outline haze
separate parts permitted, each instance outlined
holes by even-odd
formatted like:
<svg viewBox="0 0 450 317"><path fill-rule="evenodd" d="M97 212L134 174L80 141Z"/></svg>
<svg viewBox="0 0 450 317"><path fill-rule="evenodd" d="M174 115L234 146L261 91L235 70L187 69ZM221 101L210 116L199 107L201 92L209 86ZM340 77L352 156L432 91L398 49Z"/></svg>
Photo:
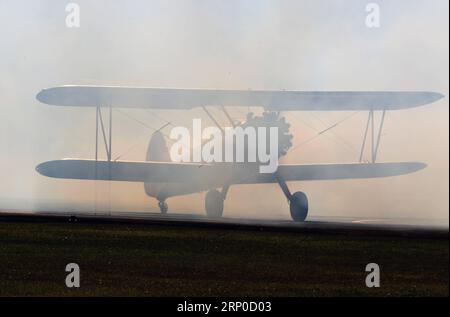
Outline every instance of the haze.
<svg viewBox="0 0 450 317"><path fill-rule="evenodd" d="M346 0L338 1L250 1L111 1L74 1L81 7L81 28L66 28L66 1L50 1L0 0L0 165L3 169L0 178L0 210L23 210L158 211L157 202L144 195L143 184L92 182L48 179L38 174L34 168L40 162L67 157L94 158L95 109L59 108L41 104L34 98L41 89L66 84L228 89L351 90L423 90L440 92L447 97L429 106L387 114L378 161L419 161L429 164L426 169L410 175L375 180L302 182L290 183L291 191L302 190L310 196L310 216L353 216L357 217L434 219L448 226L449 195L448 36L448 0L373 1L381 7L381 28L370 29L365 26L367 1ZM143 160L152 129L160 127L169 121L177 125L191 126L193 117L213 124L200 109L187 112L127 110L114 113L113 157L129 160ZM288 153L283 163L357 162L367 113L358 113L328 133ZM288 205L280 189L274 185L232 186L225 203L225 216L289 219ZM346 113L297 112L284 114L293 127L294 146L313 137L317 132L350 115ZM203 214L204 193L168 199L171 211ZM229 109L233 118L244 119L248 109ZM210 110L226 125L226 118L217 110Z"/></svg>

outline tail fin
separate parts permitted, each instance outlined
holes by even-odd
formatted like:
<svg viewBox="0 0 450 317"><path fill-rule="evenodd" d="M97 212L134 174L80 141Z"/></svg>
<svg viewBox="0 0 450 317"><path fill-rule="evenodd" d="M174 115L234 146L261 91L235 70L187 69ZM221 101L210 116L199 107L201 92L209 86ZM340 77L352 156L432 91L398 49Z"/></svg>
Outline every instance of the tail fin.
<svg viewBox="0 0 450 317"><path fill-rule="evenodd" d="M156 131L152 136L149 143L146 156L146 160L149 161L164 162L168 162L170 161L170 157L167 145L163 135L160 131Z"/></svg>

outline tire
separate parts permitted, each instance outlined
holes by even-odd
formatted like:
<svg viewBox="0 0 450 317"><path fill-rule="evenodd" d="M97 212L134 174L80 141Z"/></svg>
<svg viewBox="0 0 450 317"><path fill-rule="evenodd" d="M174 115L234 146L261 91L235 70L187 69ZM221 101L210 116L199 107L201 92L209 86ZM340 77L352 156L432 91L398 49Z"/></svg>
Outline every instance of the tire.
<svg viewBox="0 0 450 317"><path fill-rule="evenodd" d="M217 190L211 190L207 192L205 199L205 207L206 215L209 217L214 218L218 218L222 217L223 213L224 205L224 201L222 193Z"/></svg>
<svg viewBox="0 0 450 317"><path fill-rule="evenodd" d="M306 220L308 213L308 200L306 195L302 192L296 192L292 195L290 203L290 211L292 219L296 222L303 222Z"/></svg>

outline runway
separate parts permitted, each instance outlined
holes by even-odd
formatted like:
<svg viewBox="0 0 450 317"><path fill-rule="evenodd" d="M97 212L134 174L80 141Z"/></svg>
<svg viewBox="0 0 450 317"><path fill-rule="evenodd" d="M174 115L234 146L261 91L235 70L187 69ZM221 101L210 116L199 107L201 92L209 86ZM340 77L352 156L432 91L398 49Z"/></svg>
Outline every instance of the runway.
<svg viewBox="0 0 450 317"><path fill-rule="evenodd" d="M263 231L292 232L314 234L338 234L364 236L379 236L440 239L448 239L448 227L440 223L426 222L415 220L405 224L405 219L387 219L339 217L312 217L308 221L301 223L285 220L273 220L230 218L226 217L215 219L197 215L177 213L163 215L156 213L132 212L110 212L106 213L74 212L34 212L0 211L0 221L49 222L72 222L95 223L119 223L174 226L214 228Z"/></svg>

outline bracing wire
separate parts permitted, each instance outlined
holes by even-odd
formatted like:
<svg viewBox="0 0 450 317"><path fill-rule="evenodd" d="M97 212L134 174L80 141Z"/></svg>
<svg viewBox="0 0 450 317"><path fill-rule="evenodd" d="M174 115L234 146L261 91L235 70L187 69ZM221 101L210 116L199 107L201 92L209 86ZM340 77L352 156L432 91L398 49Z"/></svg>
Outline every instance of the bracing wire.
<svg viewBox="0 0 450 317"><path fill-rule="evenodd" d="M295 146L290 149L290 151L291 151L305 145L306 144L321 136L330 131L336 127L349 119L358 113L358 111L354 112L350 115L340 120L324 129L320 130L311 126L310 127L318 132L315 135L308 139L301 142Z"/></svg>
<svg viewBox="0 0 450 317"><path fill-rule="evenodd" d="M116 111L130 119L138 123L142 126L153 132L160 131L171 123L169 121L165 120L166 122L163 126L159 128L155 128L149 125L141 120L137 119L133 116L119 109L115 109L115 111ZM138 141L134 143L125 151L116 157L114 160L115 161L119 160L122 157L127 154L139 145L142 140L143 136ZM166 137L169 140L173 142L167 135L161 132L165 138Z"/></svg>

